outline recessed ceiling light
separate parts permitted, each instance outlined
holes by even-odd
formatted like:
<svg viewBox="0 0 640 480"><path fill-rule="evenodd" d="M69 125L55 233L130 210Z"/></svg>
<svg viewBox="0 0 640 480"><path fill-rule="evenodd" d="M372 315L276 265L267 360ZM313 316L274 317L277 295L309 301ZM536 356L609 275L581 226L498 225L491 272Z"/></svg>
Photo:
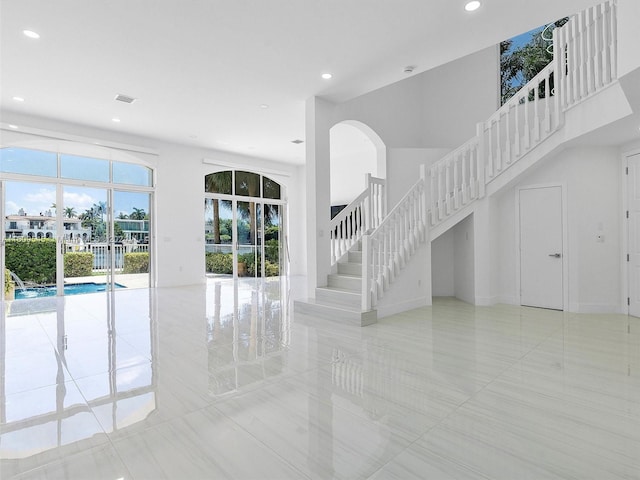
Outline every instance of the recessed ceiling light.
<svg viewBox="0 0 640 480"><path fill-rule="evenodd" d="M13 98L14 101L19 102L23 102L26 100L23 97L15 96Z"/></svg>
<svg viewBox="0 0 640 480"><path fill-rule="evenodd" d="M322 78L326 80L331 79L333 75L330 73L323 73L321 76Z"/></svg>
<svg viewBox="0 0 640 480"><path fill-rule="evenodd" d="M119 123L121 120L118 118L112 118L112 121L116 123Z"/></svg>
<svg viewBox="0 0 640 480"><path fill-rule="evenodd" d="M476 0L474 0L469 2L464 6L465 10L469 12L477 10L481 5L480 1Z"/></svg>
<svg viewBox="0 0 640 480"><path fill-rule="evenodd" d="M260 107L262 109L268 109L269 107L269 105L265 104L261 104Z"/></svg>
<svg viewBox="0 0 640 480"><path fill-rule="evenodd" d="M412 73L415 69L415 66L411 65L404 67L403 72L404 70L404 73L408 74Z"/></svg>
<svg viewBox="0 0 640 480"><path fill-rule="evenodd" d="M296 144L298 145L303 143L304 141L300 139L294 139L296 140L292 140L291 143Z"/></svg>
<svg viewBox="0 0 640 480"><path fill-rule="evenodd" d="M219 144L220 145L230 145L228 144L230 143L225 141L219 140L215 142Z"/></svg>
<svg viewBox="0 0 640 480"><path fill-rule="evenodd" d="M23 34L28 37L34 39L39 39L40 37L40 35L36 32L29 30L23 30Z"/></svg>
<svg viewBox="0 0 640 480"><path fill-rule="evenodd" d="M13 124L9 124L9 126L8 124L9 128L13 129L17 129L19 128L18 126Z"/></svg>

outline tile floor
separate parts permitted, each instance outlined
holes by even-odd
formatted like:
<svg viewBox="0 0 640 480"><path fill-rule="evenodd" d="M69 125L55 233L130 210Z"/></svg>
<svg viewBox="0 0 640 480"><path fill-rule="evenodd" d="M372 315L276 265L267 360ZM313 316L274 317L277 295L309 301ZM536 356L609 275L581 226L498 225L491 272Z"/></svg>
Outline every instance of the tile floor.
<svg viewBox="0 0 640 480"><path fill-rule="evenodd" d="M477 308L452 299L436 299L434 306L396 315L364 329L301 316L293 317L288 285L277 281L235 283L217 278L204 287L128 291L12 303L0 321L0 478L42 479L327 479L640 479L640 320L620 315L583 315L508 306Z"/></svg>

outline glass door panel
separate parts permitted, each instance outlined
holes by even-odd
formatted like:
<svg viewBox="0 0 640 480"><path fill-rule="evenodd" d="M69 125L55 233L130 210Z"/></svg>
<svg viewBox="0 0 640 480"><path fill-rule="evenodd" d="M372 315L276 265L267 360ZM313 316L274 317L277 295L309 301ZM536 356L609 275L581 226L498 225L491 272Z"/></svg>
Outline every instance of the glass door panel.
<svg viewBox="0 0 640 480"><path fill-rule="evenodd" d="M231 277L233 274L233 250L234 240L236 236L233 227L233 202L230 200L225 200L214 198L205 198L205 256L206 274L216 276L227 276Z"/></svg>
<svg viewBox="0 0 640 480"><path fill-rule="evenodd" d="M151 193L139 192L113 191L113 234L114 244L113 248L115 265L114 278L116 288L148 288L150 284L150 229L150 219Z"/></svg>
<svg viewBox="0 0 640 480"><path fill-rule="evenodd" d="M279 276L283 272L282 237L282 216L281 214L282 206L277 204L265 204L264 207L264 271L265 277Z"/></svg>
<svg viewBox="0 0 640 480"><path fill-rule="evenodd" d="M261 219L261 211L260 204L254 202L238 201L236 210L237 248L237 273L238 277L256 277L261 276L261 263L260 261L261 249L259 249L258 237L261 227L259 220Z"/></svg>
<svg viewBox="0 0 640 480"><path fill-rule="evenodd" d="M56 270L57 266L56 243L56 186L51 184L26 182L6 181L5 186L4 204L5 238L5 288L3 293L6 300L56 295Z"/></svg>
<svg viewBox="0 0 640 480"><path fill-rule="evenodd" d="M63 264L64 294L74 294L91 293L108 290L110 282L111 264L111 250L109 240L110 235L108 190L77 186L68 186L63 187L63 204L60 211L61 233L61 251Z"/></svg>

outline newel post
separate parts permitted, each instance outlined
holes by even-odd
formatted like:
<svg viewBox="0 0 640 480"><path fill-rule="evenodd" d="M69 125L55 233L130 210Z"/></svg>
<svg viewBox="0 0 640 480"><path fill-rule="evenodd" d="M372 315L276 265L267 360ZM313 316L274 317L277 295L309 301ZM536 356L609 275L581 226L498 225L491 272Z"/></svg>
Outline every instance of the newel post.
<svg viewBox="0 0 640 480"><path fill-rule="evenodd" d="M370 235L366 234L361 238L362 244L362 281L361 304L361 308L363 312L370 311L371 309L371 285L370 264Z"/></svg>
<svg viewBox="0 0 640 480"><path fill-rule="evenodd" d="M420 164L420 178L422 182L423 186L421 194L422 195L421 202L421 209L422 213L421 218L422 226L425 236L425 238L429 239L428 229L429 231L429 224L428 217L429 213L428 204L430 198L429 185L427 181L427 172L425 164Z"/></svg>
<svg viewBox="0 0 640 480"><path fill-rule="evenodd" d="M563 121L563 113L564 97L566 93L563 88L565 84L565 71L566 67L565 62L565 54L563 44L564 43L561 39L561 32L565 32L560 28L555 28L552 32L553 38L554 85L553 87L554 97L554 106L555 116L554 127L557 129Z"/></svg>
<svg viewBox="0 0 640 480"><path fill-rule="evenodd" d="M482 198L485 196L486 186L485 168L487 159L485 148L484 122L477 123L476 134L478 138L477 170L478 180L478 198ZM491 151L489 154L489 159L491 162Z"/></svg>
<svg viewBox="0 0 640 480"><path fill-rule="evenodd" d="M365 173L365 186L367 193L368 191L367 197L364 202L365 208L365 223L363 231L366 232L371 228L373 224L372 213L374 207L373 202L374 202L373 195L373 190L370 173Z"/></svg>

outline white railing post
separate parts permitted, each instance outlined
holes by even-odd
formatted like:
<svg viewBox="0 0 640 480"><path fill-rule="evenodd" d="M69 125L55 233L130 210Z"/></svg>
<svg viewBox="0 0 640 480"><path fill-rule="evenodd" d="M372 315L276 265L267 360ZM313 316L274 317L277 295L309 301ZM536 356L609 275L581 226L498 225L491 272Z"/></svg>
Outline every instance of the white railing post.
<svg viewBox="0 0 640 480"><path fill-rule="evenodd" d="M565 94L565 78L566 66L564 42L564 30L555 28L553 31L553 52L555 65L554 68L554 84L553 88L554 92L554 120L552 125L557 129L561 123Z"/></svg>
<svg viewBox="0 0 640 480"><path fill-rule="evenodd" d="M372 307L371 302L371 289L372 285L371 283L370 260L372 256L370 249L370 236L367 234L362 237L362 272L361 276L362 280L361 305L362 311L370 311Z"/></svg>
<svg viewBox="0 0 640 480"><path fill-rule="evenodd" d="M366 189L369 193L368 198L365 202L366 209L365 216L366 219L364 231L368 231L373 225L373 186L371 180L371 174L367 173L365 177L365 181Z"/></svg>
<svg viewBox="0 0 640 480"><path fill-rule="evenodd" d="M485 165L486 161L485 156L486 154L485 149L484 122L478 122L476 129L476 134L478 138L477 170L478 192L478 198L483 198L485 195L486 184L485 171Z"/></svg>

